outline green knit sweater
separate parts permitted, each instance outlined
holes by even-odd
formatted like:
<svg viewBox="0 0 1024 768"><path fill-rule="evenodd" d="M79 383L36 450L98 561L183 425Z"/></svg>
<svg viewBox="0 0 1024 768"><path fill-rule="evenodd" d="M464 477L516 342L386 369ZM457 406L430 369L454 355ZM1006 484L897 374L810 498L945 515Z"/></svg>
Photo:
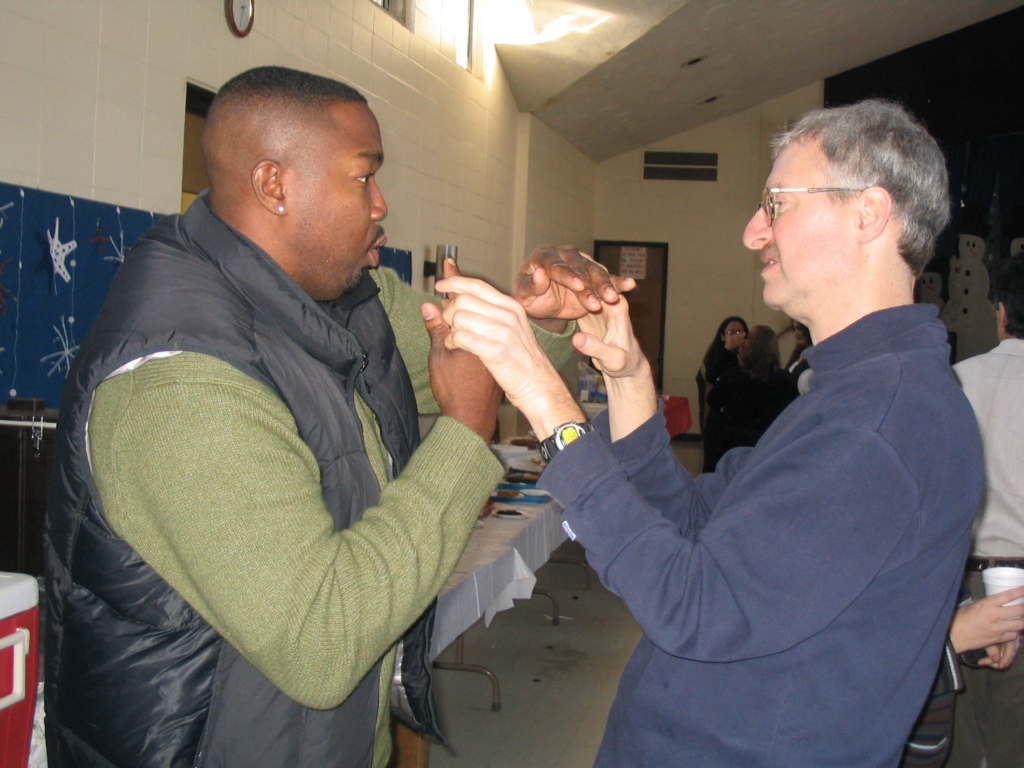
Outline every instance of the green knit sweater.
<svg viewBox="0 0 1024 768"><path fill-rule="evenodd" d="M97 390L88 426L91 466L105 516L110 526L227 640L287 695L307 706L324 709L339 705L383 655L374 766L386 763L389 753L387 703L395 643L441 589L461 554L480 508L500 477L501 469L482 439L458 421L441 417L400 476L388 483L384 449L374 415L360 399L356 400L369 459L383 488L380 501L353 527L337 533L322 498L317 458L301 439L290 411L270 389L213 356L182 352L105 381ZM418 310L423 296L402 284L390 269L374 272L422 412L437 412L427 369L428 338ZM537 332L557 364L571 352L569 332L561 336Z"/></svg>

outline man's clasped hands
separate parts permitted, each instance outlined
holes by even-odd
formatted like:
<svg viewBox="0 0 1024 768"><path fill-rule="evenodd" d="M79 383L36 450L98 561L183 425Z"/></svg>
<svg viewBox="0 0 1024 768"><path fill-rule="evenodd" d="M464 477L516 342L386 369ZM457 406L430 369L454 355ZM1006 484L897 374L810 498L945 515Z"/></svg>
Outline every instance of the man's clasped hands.
<svg viewBox="0 0 1024 768"><path fill-rule="evenodd" d="M539 439L548 438L559 425L585 419L579 405L537 342L531 323L560 334L572 320L577 322L579 330L571 339L575 348L592 359L604 375L610 402L630 405L609 410L613 440L628 434L657 412L657 395L650 367L633 333L624 294L635 287L635 280L611 275L603 266L573 247L540 246L523 266L517 278L513 296L506 295L485 282L461 275L452 261L445 263L445 279L438 281L435 288L448 294L441 317L448 328L443 342L449 350L463 349L479 358L512 403L526 416ZM428 304L422 307L428 326L437 322L437 308Z"/></svg>

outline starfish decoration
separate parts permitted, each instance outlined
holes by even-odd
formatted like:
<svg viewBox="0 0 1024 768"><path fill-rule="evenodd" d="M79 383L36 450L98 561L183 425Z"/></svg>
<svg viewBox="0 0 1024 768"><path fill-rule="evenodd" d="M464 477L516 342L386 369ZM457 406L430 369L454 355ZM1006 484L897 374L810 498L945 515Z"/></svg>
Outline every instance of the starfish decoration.
<svg viewBox="0 0 1024 768"><path fill-rule="evenodd" d="M71 277L65 265L65 260L68 254L77 248L77 243L74 239L66 243L61 243L59 236L59 216L55 223L54 233L52 236L47 228L46 232L49 243L50 250L50 254L53 264L55 275L59 275L65 282L70 283Z"/></svg>
<svg viewBox="0 0 1024 768"><path fill-rule="evenodd" d="M17 301L17 297L7 288L0 282L0 309L6 318L6 302L4 298L4 294L10 296L13 300ZM4 270L9 262L12 260L9 258L1 263L0 264L0 277L2 277Z"/></svg>

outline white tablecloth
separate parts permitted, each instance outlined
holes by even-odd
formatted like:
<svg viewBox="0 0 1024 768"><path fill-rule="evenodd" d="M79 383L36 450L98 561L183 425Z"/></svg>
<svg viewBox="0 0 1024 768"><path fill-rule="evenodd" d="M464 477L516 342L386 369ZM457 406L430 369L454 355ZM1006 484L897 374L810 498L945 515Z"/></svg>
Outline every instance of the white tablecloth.
<svg viewBox="0 0 1024 768"><path fill-rule="evenodd" d="M482 616L488 624L496 611L512 607L512 598L530 598L535 581L533 572L547 561L550 555L566 538L560 524L561 507L553 500L543 504L500 505L504 507L511 506L523 514L523 519L508 519L493 515L478 523L456 568L439 595L430 655L433 659Z"/></svg>

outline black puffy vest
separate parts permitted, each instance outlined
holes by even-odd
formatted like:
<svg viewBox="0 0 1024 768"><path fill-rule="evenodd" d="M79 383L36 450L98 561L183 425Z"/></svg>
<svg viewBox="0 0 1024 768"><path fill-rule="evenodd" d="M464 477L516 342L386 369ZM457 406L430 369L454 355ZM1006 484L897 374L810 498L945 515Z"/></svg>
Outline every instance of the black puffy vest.
<svg viewBox="0 0 1024 768"><path fill-rule="evenodd" d="M50 766L316 766L359 767L371 765L380 669L379 661L340 707L324 711L306 708L287 697L230 645L106 524L87 460L85 427L93 395L101 381L126 362L162 350L194 351L217 357L273 389L292 412L301 437L318 458L324 499L338 531L353 525L379 499L380 485L368 460L354 400L356 390L376 415L395 476L406 465L419 439L414 393L375 283L366 272L358 285L335 302L315 303L260 248L213 215L204 195L184 215L166 217L140 239L119 270L101 312L78 353L68 377L62 401L47 526L46 725ZM424 651L430 616L414 626L416 638L407 637L404 662L428 675ZM430 721L429 678L406 686L410 698L426 693L422 719Z"/></svg>

